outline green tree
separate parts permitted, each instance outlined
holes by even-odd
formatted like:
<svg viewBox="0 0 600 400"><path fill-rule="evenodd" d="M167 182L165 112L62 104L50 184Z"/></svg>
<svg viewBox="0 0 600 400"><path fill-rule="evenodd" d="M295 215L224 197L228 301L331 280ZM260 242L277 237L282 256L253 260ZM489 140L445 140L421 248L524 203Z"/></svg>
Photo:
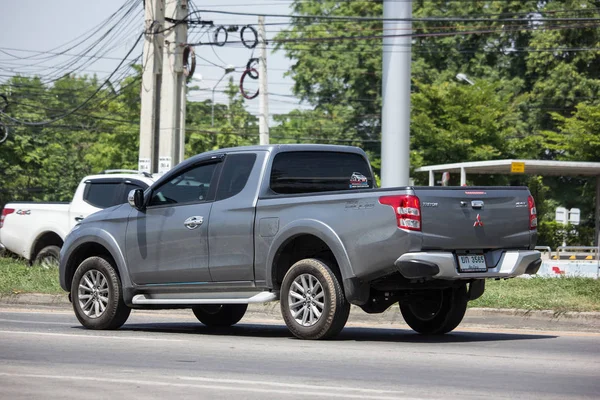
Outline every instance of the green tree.
<svg viewBox="0 0 600 400"><path fill-rule="evenodd" d="M211 126L211 100L200 102L188 102L186 116L186 156L189 156L211 150L222 148L254 144L258 144L258 130L257 119L245 109L245 101L239 92L239 88L233 83L234 79L230 78L226 92L228 99L228 104L215 104L215 126Z"/></svg>

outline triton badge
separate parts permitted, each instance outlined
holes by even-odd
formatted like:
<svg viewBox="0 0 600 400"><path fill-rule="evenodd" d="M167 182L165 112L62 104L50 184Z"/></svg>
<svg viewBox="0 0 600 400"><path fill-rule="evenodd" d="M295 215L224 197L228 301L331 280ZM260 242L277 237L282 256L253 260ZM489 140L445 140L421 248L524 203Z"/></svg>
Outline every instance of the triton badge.
<svg viewBox="0 0 600 400"><path fill-rule="evenodd" d="M477 214L476 221L475 221L473 226L476 227L483 227L484 225L483 221L481 219L480 214Z"/></svg>

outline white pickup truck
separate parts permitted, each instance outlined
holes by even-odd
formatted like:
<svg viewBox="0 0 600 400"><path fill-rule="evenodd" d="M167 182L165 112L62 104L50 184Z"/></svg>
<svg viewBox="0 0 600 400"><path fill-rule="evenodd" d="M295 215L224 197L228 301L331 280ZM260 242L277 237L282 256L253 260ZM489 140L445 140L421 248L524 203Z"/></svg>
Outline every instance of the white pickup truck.
<svg viewBox="0 0 600 400"><path fill-rule="evenodd" d="M71 203L29 202L17 202L5 204L0 219L0 250L7 250L34 263L39 263L45 266L58 265L59 252L66 236L75 225L88 216L100 210L119 204L127 202L127 195L131 190L139 188L144 190L156 180L150 175L127 170L107 170L99 174L85 177L80 183L75 193Z"/></svg>

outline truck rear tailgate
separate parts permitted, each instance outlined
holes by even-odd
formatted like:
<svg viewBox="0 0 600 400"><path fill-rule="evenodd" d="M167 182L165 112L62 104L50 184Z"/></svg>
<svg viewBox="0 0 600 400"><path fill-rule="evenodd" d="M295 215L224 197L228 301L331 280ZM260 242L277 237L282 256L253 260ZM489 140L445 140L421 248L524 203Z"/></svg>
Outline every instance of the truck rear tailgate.
<svg viewBox="0 0 600 400"><path fill-rule="evenodd" d="M508 249L528 249L533 241L530 226L530 217L529 190L524 187L486 187L480 188L458 187L414 187L414 193L420 199L422 231L422 249L459 250Z"/></svg>

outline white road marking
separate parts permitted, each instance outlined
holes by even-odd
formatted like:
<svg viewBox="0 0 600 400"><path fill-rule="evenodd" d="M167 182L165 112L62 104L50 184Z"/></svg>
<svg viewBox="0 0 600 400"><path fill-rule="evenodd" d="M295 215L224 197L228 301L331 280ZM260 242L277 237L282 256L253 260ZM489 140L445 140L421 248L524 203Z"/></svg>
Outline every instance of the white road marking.
<svg viewBox="0 0 600 400"><path fill-rule="evenodd" d="M14 323L33 324L40 324L55 325L59 325L72 326L76 323L55 322L45 321L38 321L22 320L4 319L0 319L0 322L10 322Z"/></svg>
<svg viewBox="0 0 600 400"><path fill-rule="evenodd" d="M236 391L260 393L289 395L300 394L289 389L297 389L298 385L281 383L270 383L280 388L278 389L251 387L254 385L264 384L264 382L260 382L213 379L205 378L206 384L184 383L149 380L93 377L70 376L37 374L31 374L9 373L0 372L0 377L43 379L66 381L83 381L102 382L116 384L125 384L159 386L206 389L218 390L225 391ZM398 392L388 391L393 397L365 393L355 394L346 392L354 390L343 387L333 387L313 385L312 386L306 385L306 389L301 392L303 397L313 396L318 397L343 398L371 399L375 400L408 399L403 392L397 391ZM234 383L241 383L246 384L250 382L251 386L242 386L218 385L225 382ZM186 380L191 378L181 377L175 377L176 380ZM208 384L212 382L217 384Z"/></svg>
<svg viewBox="0 0 600 400"><path fill-rule="evenodd" d="M173 339L154 338L125 336L115 336L93 335L87 335L67 334L59 333L37 332L20 331L4 330L0 330L0 334L30 335L51 336L63 337L72 338L82 338L89 339L87 338L102 339L123 340L146 341L174 342L185 342L185 340Z"/></svg>
<svg viewBox="0 0 600 400"><path fill-rule="evenodd" d="M235 379L206 378L199 377L178 377L178 379L190 381L225 383L240 385L253 385L266 386L285 387L303 389L315 390L315 387L321 390L345 391L385 394L402 394L402 392L391 390L370 389L360 388L355 388L343 386L328 386L288 383L282 383L267 381L241 380Z"/></svg>

